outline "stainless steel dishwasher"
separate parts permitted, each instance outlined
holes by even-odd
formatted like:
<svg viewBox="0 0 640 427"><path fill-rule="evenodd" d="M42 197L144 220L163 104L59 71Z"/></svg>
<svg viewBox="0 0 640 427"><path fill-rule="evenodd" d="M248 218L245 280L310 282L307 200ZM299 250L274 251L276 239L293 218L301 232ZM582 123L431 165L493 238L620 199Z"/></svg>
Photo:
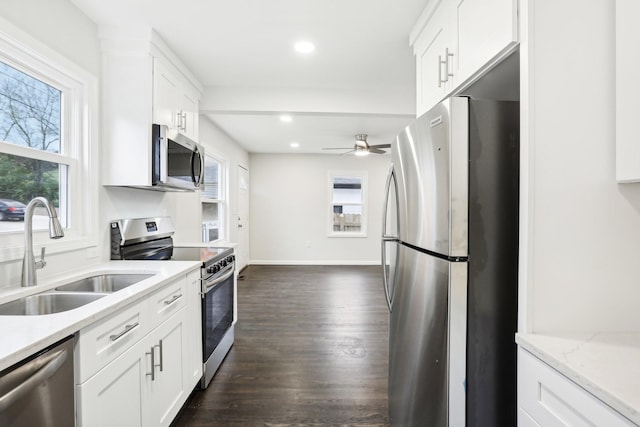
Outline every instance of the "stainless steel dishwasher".
<svg viewBox="0 0 640 427"><path fill-rule="evenodd" d="M74 397L73 340L71 336L0 372L0 426L23 427L71 427L75 425Z"/></svg>

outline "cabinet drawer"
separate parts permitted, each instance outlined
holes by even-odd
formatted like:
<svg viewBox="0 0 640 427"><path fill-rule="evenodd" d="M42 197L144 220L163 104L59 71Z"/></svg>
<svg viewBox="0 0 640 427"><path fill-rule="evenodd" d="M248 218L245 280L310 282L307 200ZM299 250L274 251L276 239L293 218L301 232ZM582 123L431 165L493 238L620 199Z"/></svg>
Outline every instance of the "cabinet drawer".
<svg viewBox="0 0 640 427"><path fill-rule="evenodd" d="M187 299L186 294L185 278L183 277L175 281L150 295L147 300L150 305L150 312L152 324L157 325L165 320L174 313L175 313L181 308L186 306Z"/></svg>
<svg viewBox="0 0 640 427"><path fill-rule="evenodd" d="M82 329L79 334L79 354L77 366L78 370L77 383L82 383L137 342L151 330L149 319L145 315L145 302L141 301L123 309L107 318Z"/></svg>
<svg viewBox="0 0 640 427"><path fill-rule="evenodd" d="M520 348L518 356L518 389L519 411L519 424L529 426L559 427L563 426L590 427L602 426L613 427L631 427L636 426L616 411L575 383L527 351Z"/></svg>

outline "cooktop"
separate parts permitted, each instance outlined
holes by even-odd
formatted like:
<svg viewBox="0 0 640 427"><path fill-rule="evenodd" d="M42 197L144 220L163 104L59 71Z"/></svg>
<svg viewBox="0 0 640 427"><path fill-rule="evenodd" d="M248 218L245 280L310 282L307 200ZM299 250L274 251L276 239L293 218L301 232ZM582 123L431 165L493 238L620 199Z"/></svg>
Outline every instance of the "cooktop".
<svg viewBox="0 0 640 427"><path fill-rule="evenodd" d="M172 260L187 261L195 261L199 260L206 264L207 263L211 263L228 256L233 253L233 249L224 247L178 247L174 246L173 251Z"/></svg>

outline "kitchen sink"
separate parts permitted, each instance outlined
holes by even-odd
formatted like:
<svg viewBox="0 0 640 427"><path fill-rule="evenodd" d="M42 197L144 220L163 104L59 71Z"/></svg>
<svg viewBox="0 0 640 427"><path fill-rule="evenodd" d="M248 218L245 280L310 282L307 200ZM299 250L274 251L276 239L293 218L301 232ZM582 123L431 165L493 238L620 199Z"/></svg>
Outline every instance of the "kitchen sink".
<svg viewBox="0 0 640 427"><path fill-rule="evenodd" d="M37 294L25 297L6 303L0 305L0 315L41 315L57 313L75 309L105 296L107 294L93 293L44 292L44 293Z"/></svg>
<svg viewBox="0 0 640 427"><path fill-rule="evenodd" d="M86 292L109 293L116 292L143 280L153 276L153 274L104 274L89 277L60 286L56 288L56 291L77 292Z"/></svg>

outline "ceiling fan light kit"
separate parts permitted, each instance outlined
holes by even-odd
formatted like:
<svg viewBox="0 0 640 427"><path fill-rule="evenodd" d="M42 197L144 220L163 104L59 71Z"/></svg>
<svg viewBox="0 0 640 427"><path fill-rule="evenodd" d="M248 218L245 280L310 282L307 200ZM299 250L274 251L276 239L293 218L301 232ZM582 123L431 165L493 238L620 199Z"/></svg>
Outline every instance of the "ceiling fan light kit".
<svg viewBox="0 0 640 427"><path fill-rule="evenodd" d="M353 148L323 148L323 150L349 150L341 155L347 154L353 152L357 156L366 156L371 153L378 154L383 154L387 153L381 148L390 148L390 144L369 145L366 140L368 135L366 134L356 134L355 137L356 141Z"/></svg>

